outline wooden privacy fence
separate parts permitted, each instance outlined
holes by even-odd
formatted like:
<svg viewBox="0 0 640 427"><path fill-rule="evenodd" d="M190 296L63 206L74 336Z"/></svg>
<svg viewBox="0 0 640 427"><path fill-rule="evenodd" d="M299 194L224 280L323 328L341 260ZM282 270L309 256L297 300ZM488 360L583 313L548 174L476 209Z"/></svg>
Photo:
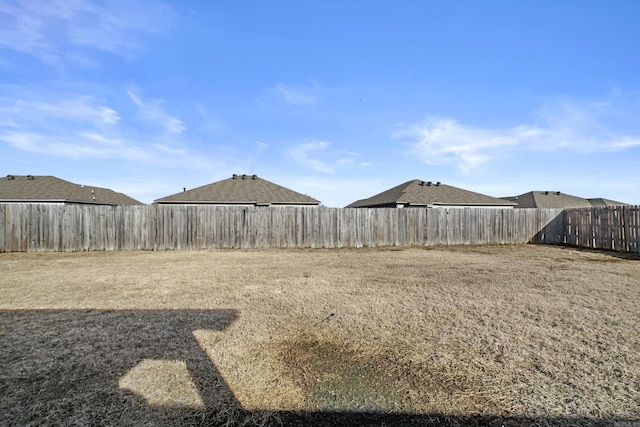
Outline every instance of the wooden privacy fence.
<svg viewBox="0 0 640 427"><path fill-rule="evenodd" d="M630 252L640 252L640 206L613 206L609 207L565 209L565 216L566 227L565 240L567 244L585 247L607 249Z"/></svg>
<svg viewBox="0 0 640 427"><path fill-rule="evenodd" d="M34 251L152 250L210 249L219 248L328 248L421 245L539 243L562 243L565 220L561 209L508 209L462 208L347 209L315 207L162 206L156 205L116 206L7 204L0 206L0 252Z"/></svg>

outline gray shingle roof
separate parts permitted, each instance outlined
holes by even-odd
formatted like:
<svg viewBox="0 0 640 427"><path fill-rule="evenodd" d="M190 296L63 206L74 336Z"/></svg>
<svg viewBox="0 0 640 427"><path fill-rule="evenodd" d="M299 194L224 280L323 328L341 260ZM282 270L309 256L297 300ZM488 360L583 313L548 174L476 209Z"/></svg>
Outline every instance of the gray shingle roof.
<svg viewBox="0 0 640 427"><path fill-rule="evenodd" d="M629 204L615 201L609 199L601 198L588 198L590 199L586 199L591 203L591 205L595 207L614 206L630 206Z"/></svg>
<svg viewBox="0 0 640 427"><path fill-rule="evenodd" d="M171 195L154 201L159 204L228 204L277 205L317 205L321 202L310 197L278 185L254 175L238 175L234 177Z"/></svg>
<svg viewBox="0 0 640 427"><path fill-rule="evenodd" d="M0 203L69 203L119 205L142 204L142 203L124 194L116 192L110 189L77 184L52 176L27 176L9 175L0 179Z"/></svg>
<svg viewBox="0 0 640 427"><path fill-rule="evenodd" d="M532 191L518 196L504 197L505 200L509 200L518 203L518 208L577 208L597 206L622 206L627 204L600 198L588 199L562 193L558 191Z"/></svg>
<svg viewBox="0 0 640 427"><path fill-rule="evenodd" d="M513 201L517 203L519 208L564 208L587 207L591 207L591 205L587 199L566 194L556 191L532 191L517 196L505 197L505 199Z"/></svg>
<svg viewBox="0 0 640 427"><path fill-rule="evenodd" d="M399 185L369 198L356 201L347 206L348 208L361 207L395 207L400 204L406 206L483 206L506 207L513 207L516 203L444 184L427 182L415 179Z"/></svg>

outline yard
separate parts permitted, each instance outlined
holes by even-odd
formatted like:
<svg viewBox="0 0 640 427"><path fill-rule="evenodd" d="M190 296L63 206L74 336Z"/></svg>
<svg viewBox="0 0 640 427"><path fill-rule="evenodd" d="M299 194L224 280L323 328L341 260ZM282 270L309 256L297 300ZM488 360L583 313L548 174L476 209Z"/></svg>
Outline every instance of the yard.
<svg viewBox="0 0 640 427"><path fill-rule="evenodd" d="M638 425L640 421L640 260L639 256L532 245L365 249L167 251L156 252L0 253L0 424L154 425L317 424L381 424L575 425Z"/></svg>

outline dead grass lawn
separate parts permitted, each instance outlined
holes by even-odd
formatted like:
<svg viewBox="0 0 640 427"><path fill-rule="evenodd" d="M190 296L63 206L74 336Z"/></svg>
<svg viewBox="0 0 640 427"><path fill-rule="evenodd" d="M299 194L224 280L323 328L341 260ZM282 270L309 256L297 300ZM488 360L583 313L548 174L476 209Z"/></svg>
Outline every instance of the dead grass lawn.
<svg viewBox="0 0 640 427"><path fill-rule="evenodd" d="M0 380L1 408L6 423L22 423L64 419L74 413L79 423L110 420L115 424L135 424L137 419L174 423L177 416L197 421L201 408L225 412L225 421L234 422L233 400L261 420L287 412L437 414L453 417L483 416L487 419L631 423L640 419L640 259L551 246L502 246L337 250L262 250L0 254L0 361L4 371ZM203 374L210 359L214 373ZM100 402L111 402L99 411L95 407Z"/></svg>

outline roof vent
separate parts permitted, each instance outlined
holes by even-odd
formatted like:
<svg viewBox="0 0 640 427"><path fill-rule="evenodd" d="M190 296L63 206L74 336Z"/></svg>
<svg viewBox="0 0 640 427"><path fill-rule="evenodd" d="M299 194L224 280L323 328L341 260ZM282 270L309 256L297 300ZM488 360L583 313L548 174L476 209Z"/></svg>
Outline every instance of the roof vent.
<svg viewBox="0 0 640 427"><path fill-rule="evenodd" d="M562 193L560 191L556 191L556 195L560 195Z"/></svg>
<svg viewBox="0 0 640 427"><path fill-rule="evenodd" d="M232 179L236 179L237 178L237 174L233 174L232 177Z"/></svg>
<svg viewBox="0 0 640 427"><path fill-rule="evenodd" d="M427 186L431 186L432 184L431 180L430 182L429 180L426 184Z"/></svg>
<svg viewBox="0 0 640 427"><path fill-rule="evenodd" d="M13 180L16 178L12 175L7 175L7 179L9 180Z"/></svg>
<svg viewBox="0 0 640 427"><path fill-rule="evenodd" d="M36 178L32 175L27 175L27 179L29 180L33 180Z"/></svg>
<svg viewBox="0 0 640 427"><path fill-rule="evenodd" d="M547 195L549 194L549 191L545 191L544 194Z"/></svg>
<svg viewBox="0 0 640 427"><path fill-rule="evenodd" d="M440 186L441 184L442 183L438 181L437 183L436 181L436 186Z"/></svg>
<svg viewBox="0 0 640 427"><path fill-rule="evenodd" d="M252 179L255 180L257 179L257 175L253 174L255 175L252 175Z"/></svg>
<svg viewBox="0 0 640 427"><path fill-rule="evenodd" d="M186 187L183 187L183 192L186 192Z"/></svg>
<svg viewBox="0 0 640 427"><path fill-rule="evenodd" d="M246 179L247 175L245 174L243 174L242 177L243 180Z"/></svg>

